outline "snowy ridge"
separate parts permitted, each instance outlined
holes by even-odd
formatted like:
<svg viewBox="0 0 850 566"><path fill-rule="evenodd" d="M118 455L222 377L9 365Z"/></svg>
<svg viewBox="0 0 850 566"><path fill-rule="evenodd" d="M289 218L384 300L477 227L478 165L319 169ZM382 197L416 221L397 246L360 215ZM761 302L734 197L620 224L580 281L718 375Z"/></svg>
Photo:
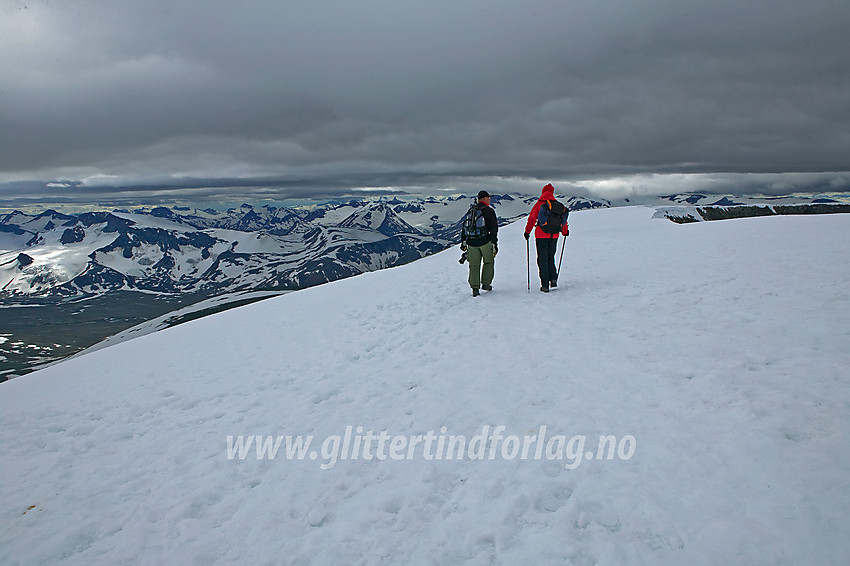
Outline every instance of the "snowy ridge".
<svg viewBox="0 0 850 566"><path fill-rule="evenodd" d="M666 206L657 208L655 218L663 217L678 223L684 223L757 217L779 215L841 214L842 213L850 213L850 204L832 203L817 203L813 204L767 205L730 205L705 207L689 206Z"/></svg>
<svg viewBox="0 0 850 566"><path fill-rule="evenodd" d="M642 196L633 196L613 203L616 207L621 205L672 206L716 207L789 205L810 204L850 204L850 193L839 193L814 194L808 193L781 195L704 194L698 193L680 193L657 196L650 195Z"/></svg>
<svg viewBox="0 0 850 566"><path fill-rule="evenodd" d="M368 230L375 231L385 235L390 236L400 233L419 233L418 231L403 220L386 204L379 203L374 205L359 208L344 220L339 223L339 227L346 228L364 228Z"/></svg>
<svg viewBox="0 0 850 566"><path fill-rule="evenodd" d="M526 292L525 244L520 222L502 229L493 292L471 298L456 248L395 268L288 294L151 334L0 384L0 425L4 429L0 564L178 563L397 564L843 564L850 552L845 510L850 509L850 452L841 449L850 430L849 335L850 216L778 217L680 225L652 218L653 208L616 208L573 212L559 289L547 295ZM315 435L317 442L351 429L408 436L447 433L471 438L486 426L523 439L545 425L552 435L587 435L586 452L594 453L600 434L637 440L632 458L588 459L570 471L557 459L496 458L427 460L421 450L411 460L348 458L323 471L324 458L286 459L282 446L275 459L227 457L227 436Z"/></svg>
<svg viewBox="0 0 850 566"><path fill-rule="evenodd" d="M203 316L205 312L228 308L231 303L247 303L287 293L286 291L276 292L270 291L246 292L222 295L201 301L192 305L174 310L165 315L157 317L108 337L104 340L74 355L76 357L172 327L185 321ZM4 340L0 338L0 344Z"/></svg>

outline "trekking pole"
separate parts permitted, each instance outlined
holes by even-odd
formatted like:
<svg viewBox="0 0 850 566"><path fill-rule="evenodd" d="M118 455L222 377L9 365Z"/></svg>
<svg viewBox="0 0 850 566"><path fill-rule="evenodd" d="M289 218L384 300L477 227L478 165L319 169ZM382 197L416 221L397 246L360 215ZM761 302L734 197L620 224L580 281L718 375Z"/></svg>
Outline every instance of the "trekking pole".
<svg viewBox="0 0 850 566"><path fill-rule="evenodd" d="M559 260L557 272L557 276L560 277L561 269L561 264L563 257L564 250L567 238L568 237L564 236L563 241L562 247Z"/></svg>
<svg viewBox="0 0 850 566"><path fill-rule="evenodd" d="M527 269L528 289L529 294L530 292L530 258L529 245L529 241L530 240L526 239L527 245Z"/></svg>

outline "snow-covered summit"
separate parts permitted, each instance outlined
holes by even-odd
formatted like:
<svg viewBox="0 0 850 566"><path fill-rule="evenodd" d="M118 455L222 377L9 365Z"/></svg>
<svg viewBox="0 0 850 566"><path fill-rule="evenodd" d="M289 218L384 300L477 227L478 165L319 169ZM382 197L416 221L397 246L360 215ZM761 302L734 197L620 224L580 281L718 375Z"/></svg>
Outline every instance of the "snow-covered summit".
<svg viewBox="0 0 850 566"><path fill-rule="evenodd" d="M0 460L3 464L0 564L238 563L283 564L844 564L850 554L848 533L850 400L850 298L845 289L850 270L850 216L776 217L676 225L644 207L573 212L559 289L547 295L526 290L526 247L520 222L501 229L494 292L471 298L457 248L399 267L314 287L209 317L113 346L0 385ZM486 429L485 450L450 459L449 436L465 436L469 447ZM285 436L314 435L313 447L288 459ZM404 439L409 453L377 448L381 434ZM333 439L346 441L347 458L328 463ZM261 437L262 460L252 444L240 454L236 438ZM601 453L599 438L613 438L614 448ZM282 440L275 459L267 458L278 435Z"/></svg>
<svg viewBox="0 0 850 566"><path fill-rule="evenodd" d="M380 203L370 203L357 209L338 225L343 228L360 228L379 232L387 236L391 236L401 233L419 233L416 229L400 218L388 204Z"/></svg>

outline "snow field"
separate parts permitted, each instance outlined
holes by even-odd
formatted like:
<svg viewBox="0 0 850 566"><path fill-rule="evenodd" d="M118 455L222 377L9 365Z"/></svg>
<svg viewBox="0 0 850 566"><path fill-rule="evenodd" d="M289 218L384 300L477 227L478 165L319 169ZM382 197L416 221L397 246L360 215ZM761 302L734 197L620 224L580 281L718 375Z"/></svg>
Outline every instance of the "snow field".
<svg viewBox="0 0 850 566"><path fill-rule="evenodd" d="M546 296L538 292L531 244L532 293L527 292L522 221L501 229L493 292L472 299L457 247L399 268L369 273L235 309L76 358L0 386L3 467L0 564L185 563L328 564L354 563L469 564L716 564L721 563L844 564L850 554L846 511L850 506L848 434L850 430L850 295L845 289L850 270L848 216L766 218L681 225L652 218L652 209L623 208L573 213L559 288ZM322 471L320 460L227 459L227 435L342 435L347 425L397 435L421 435L445 426L450 434L475 435L484 426L506 426L506 434L532 434L545 424L551 434L585 435L592 452L600 435L634 436L637 443L633 458L584 461L572 471L556 460L348 460Z"/></svg>
<svg viewBox="0 0 850 566"><path fill-rule="evenodd" d="M63 245L57 244L62 232L58 231L48 234L55 239L48 245L36 246L0 253L0 288L7 290L24 290L32 287L46 289L57 282L61 283L69 280L84 271L92 252L114 240L114 235L101 233L102 226L88 232L84 241L76 243ZM30 256L35 261L29 266L25 267L22 275L14 260L22 252ZM43 279L40 283L35 281Z"/></svg>

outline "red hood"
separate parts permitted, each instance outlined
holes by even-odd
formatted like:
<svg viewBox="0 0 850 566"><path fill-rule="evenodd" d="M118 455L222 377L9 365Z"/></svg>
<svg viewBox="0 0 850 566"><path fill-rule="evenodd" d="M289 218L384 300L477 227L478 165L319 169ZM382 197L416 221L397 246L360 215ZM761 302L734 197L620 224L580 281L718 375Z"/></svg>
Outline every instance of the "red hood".
<svg viewBox="0 0 850 566"><path fill-rule="evenodd" d="M548 184L543 187L540 199L543 200L554 200L554 187L550 184Z"/></svg>

